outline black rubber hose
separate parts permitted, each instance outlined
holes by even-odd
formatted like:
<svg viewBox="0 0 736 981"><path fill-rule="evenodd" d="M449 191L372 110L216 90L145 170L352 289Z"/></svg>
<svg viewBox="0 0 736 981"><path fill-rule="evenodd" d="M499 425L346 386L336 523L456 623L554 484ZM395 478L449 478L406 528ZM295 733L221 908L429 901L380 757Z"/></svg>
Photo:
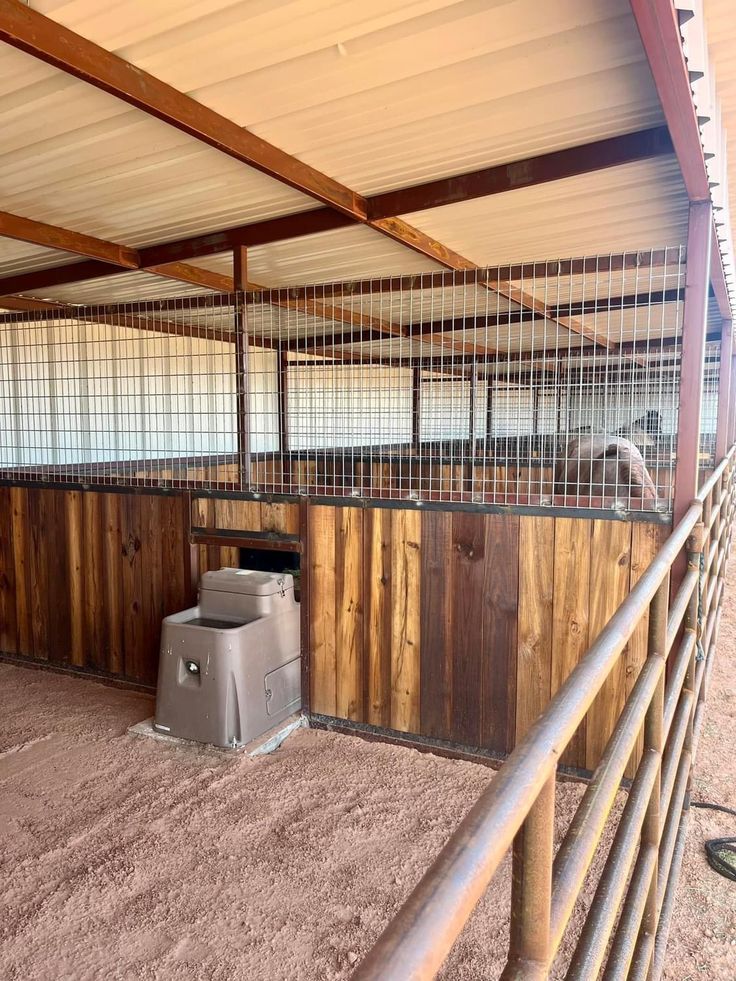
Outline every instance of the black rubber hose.
<svg viewBox="0 0 736 981"><path fill-rule="evenodd" d="M707 859L710 866L721 875L736 882L736 837L725 837L706 840L704 845ZM691 801L692 807L717 811L736 816L736 809L723 805L699 801ZM731 855L731 860L727 861L723 857L724 853Z"/></svg>

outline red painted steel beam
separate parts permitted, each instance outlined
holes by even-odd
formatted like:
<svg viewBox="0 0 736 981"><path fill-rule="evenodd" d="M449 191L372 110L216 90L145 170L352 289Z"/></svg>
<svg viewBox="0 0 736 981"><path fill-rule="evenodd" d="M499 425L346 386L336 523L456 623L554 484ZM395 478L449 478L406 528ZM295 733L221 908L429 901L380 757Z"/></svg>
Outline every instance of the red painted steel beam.
<svg viewBox="0 0 736 981"><path fill-rule="evenodd" d="M729 446L730 407L733 394L732 364L733 348L733 327L731 319L723 321L720 351L719 381L718 398L716 439L715 444L715 462L718 463L727 453Z"/></svg>
<svg viewBox="0 0 736 981"><path fill-rule="evenodd" d="M139 268L139 256L135 249L25 217L0 211L0 237L9 238L80 255L130 269Z"/></svg>
<svg viewBox="0 0 736 981"><path fill-rule="evenodd" d="M326 232L354 225L354 221L347 215L329 208L321 208L313 210L231 227L202 235L192 236L139 249L141 262L144 267L181 259L195 258L225 253L240 245L254 247Z"/></svg>
<svg viewBox="0 0 736 981"><path fill-rule="evenodd" d="M730 393L729 410L729 416L728 443L730 447L736 440L736 353L734 353L731 360L731 379L732 381Z"/></svg>
<svg viewBox="0 0 736 981"><path fill-rule="evenodd" d="M353 224L353 218L327 207L316 210L283 216L134 250L115 244L79 235L76 247L68 247L76 233L54 226L45 226L46 236L40 235L41 223L33 223L37 228L11 236L42 245L74 251L101 261L96 265L81 263L48 269L12 278L20 283L18 289L12 289L12 281L4 284L6 292L32 291L66 283L117 274L105 263L115 263L118 250L126 250L132 261L118 264L150 270L185 259L224 253L242 245L252 247L342 228ZM400 212L387 213L398 206L404 210L426 210L456 201L466 200L602 169L672 151L666 127L660 127L577 147L375 196L368 199L369 209L386 218L396 218ZM10 216L16 223L16 232L26 219ZM87 239L86 248L80 242Z"/></svg>
<svg viewBox="0 0 736 981"><path fill-rule="evenodd" d="M690 201L710 201L710 190L697 117L693 102L688 71L683 51L677 13L671 0L630 0L632 9L652 73Z"/></svg>
<svg viewBox="0 0 736 981"><path fill-rule="evenodd" d="M667 127L663 126L614 137L460 175L441 179L377 195L368 199L370 218L381 218L421 211L585 174L641 160L673 153L672 142Z"/></svg>
<svg viewBox="0 0 736 981"><path fill-rule="evenodd" d="M717 302L720 313L723 318L731 319L732 313L730 300L715 225L712 230L711 263L710 277L712 289Z"/></svg>
<svg viewBox="0 0 736 981"><path fill-rule="evenodd" d="M683 320L677 447L673 512L673 525L678 524L687 511L698 490L699 453L703 384L711 247L712 208L709 201L692 203L690 207L687 248L688 254L685 301ZM685 570L679 569L680 577Z"/></svg>

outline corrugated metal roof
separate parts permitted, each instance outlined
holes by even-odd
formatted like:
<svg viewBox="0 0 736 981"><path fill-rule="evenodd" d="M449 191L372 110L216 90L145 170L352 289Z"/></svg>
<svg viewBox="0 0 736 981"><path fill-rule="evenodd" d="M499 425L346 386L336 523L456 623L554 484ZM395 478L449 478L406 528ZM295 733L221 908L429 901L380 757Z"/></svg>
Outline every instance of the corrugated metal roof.
<svg viewBox="0 0 736 981"><path fill-rule="evenodd" d="M32 7L143 68L362 193L369 194L659 124L662 114L627 0L569 0L493 2L486 0L372 0L265 2L129 0L101 5L95 0L32 0ZM8 47L0 51L0 109L4 122L0 169L6 210L135 246L314 207L313 201L100 91ZM595 188L584 178L491 199L415 217L420 227L435 227L476 263L609 249L612 241L634 248L680 240L680 191L671 166L619 175L633 184L627 195L618 187L607 212L604 199L618 178L608 174ZM431 262L362 227L251 250L250 276L269 285L312 282L437 268ZM88 302L122 299L135 281L148 290L149 278L116 279L53 289L58 298ZM0 274L57 264L57 252L5 242L0 257ZM568 230L592 211L596 207L596 226L580 227L579 246ZM200 263L208 268L229 272L228 255ZM637 190L648 181L665 182L653 196ZM556 236L561 212L567 220ZM676 215L664 213L669 200Z"/></svg>
<svg viewBox="0 0 736 981"><path fill-rule="evenodd" d="M258 0L115 0L31 0L30 6L146 70L365 195L661 124L662 114L628 0L374 0ZM130 245L143 245L315 207L314 201L92 87L6 46L0 50L0 112L3 122L0 176L5 210ZM682 244L686 234L687 202L674 158L657 159L407 216L410 222L480 265ZM439 265L364 227L357 226L249 250L249 278L266 285L300 284L433 270ZM44 290L49 297L83 304L190 294L201 290L139 272ZM5 240L0 242L0 276L76 260L67 254ZM735 20L727 0L707 0L718 22ZM229 254L196 261L203 268L230 273Z"/></svg>
<svg viewBox="0 0 736 981"><path fill-rule="evenodd" d="M407 216L409 222L450 247L460 250L479 265L541 260L565 256L581 256L643 248L678 245L686 242L688 206L678 166L673 156L626 165L548 184L517 189L504 194L461 203Z"/></svg>
<svg viewBox="0 0 736 981"><path fill-rule="evenodd" d="M706 0L703 4L704 24L707 31L707 42L710 64L715 81L709 71L707 82L713 84L718 100L718 112L714 122L720 122L721 130L717 135L718 142L715 150L720 168L721 187L716 190L716 194L725 210L716 218L722 222L719 232L726 240L722 247L726 275L730 285L732 298L736 298L736 271L734 265L731 216L736 215L736 150L729 150L726 138L728 134L736 134L736 8L731 0ZM711 124L710 133L716 128ZM706 139L710 135L706 130ZM724 175L727 183L723 183Z"/></svg>
<svg viewBox="0 0 736 981"><path fill-rule="evenodd" d="M418 0L414 2L347 0L338 4L325 0L250 3L209 0L186 4L132 0L101 8L97 0L32 0L33 7L141 67L363 194L445 175L651 125L660 119L659 105L627 0L512 0Z"/></svg>

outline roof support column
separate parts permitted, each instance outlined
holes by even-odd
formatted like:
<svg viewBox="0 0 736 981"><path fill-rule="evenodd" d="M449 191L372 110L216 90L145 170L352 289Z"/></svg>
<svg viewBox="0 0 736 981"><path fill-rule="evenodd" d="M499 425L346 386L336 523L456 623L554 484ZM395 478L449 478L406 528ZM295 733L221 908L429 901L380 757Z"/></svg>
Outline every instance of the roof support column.
<svg viewBox="0 0 736 981"><path fill-rule="evenodd" d="M247 248L237 245L233 250L233 271L235 295L235 366L238 467L238 485L241 490L249 490L251 485L250 421L249 402L247 315L247 307L244 294L247 289Z"/></svg>
<svg viewBox="0 0 736 981"><path fill-rule="evenodd" d="M732 369L733 341L732 324L731 320L724 320L722 326L722 334L721 338L717 422L715 449L715 460L716 466L726 454L730 444L729 429L732 395Z"/></svg>
<svg viewBox="0 0 736 981"><path fill-rule="evenodd" d="M675 525L680 521L698 490L698 476L706 328L710 269L712 208L710 202L695 202L690 204L689 214L685 302L684 307L675 481L673 517Z"/></svg>
<svg viewBox="0 0 736 981"><path fill-rule="evenodd" d="M730 447L736 440L736 350L731 356L731 381L729 397L728 447Z"/></svg>

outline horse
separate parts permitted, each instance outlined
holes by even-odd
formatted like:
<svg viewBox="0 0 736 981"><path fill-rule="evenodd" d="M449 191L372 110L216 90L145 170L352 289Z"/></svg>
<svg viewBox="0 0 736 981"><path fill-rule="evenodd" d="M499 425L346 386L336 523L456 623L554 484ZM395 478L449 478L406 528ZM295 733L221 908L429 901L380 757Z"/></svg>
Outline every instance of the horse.
<svg viewBox="0 0 736 981"><path fill-rule="evenodd" d="M633 442L621 436L593 435L579 435L570 440L564 448L564 452L555 469L555 493L563 495L570 494L599 497L630 498L646 501L656 501L656 489L639 450Z"/></svg>
<svg viewBox="0 0 736 981"><path fill-rule="evenodd" d="M628 438L639 449L656 445L656 437L662 434L662 416L657 410L648 410L642 415L627 426L622 427L615 432L614 436Z"/></svg>

